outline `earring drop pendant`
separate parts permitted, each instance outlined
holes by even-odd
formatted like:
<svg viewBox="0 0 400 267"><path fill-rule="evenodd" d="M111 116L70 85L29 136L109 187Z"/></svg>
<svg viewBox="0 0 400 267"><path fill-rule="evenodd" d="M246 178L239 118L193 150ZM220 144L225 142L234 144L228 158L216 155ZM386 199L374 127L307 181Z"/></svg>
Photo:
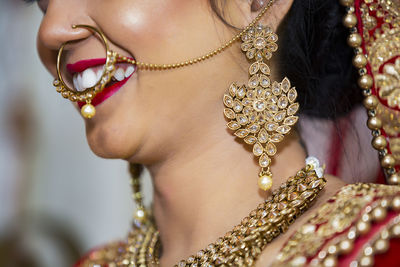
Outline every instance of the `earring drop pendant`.
<svg viewBox="0 0 400 267"><path fill-rule="evenodd" d="M266 172L260 172L258 181L258 185L261 190L266 191L270 190L270 187L271 189L273 183L272 178L272 174L269 170Z"/></svg>
<svg viewBox="0 0 400 267"><path fill-rule="evenodd" d="M89 119L95 116L96 112L96 110L94 106L90 103L88 103L83 106L82 105L81 112L82 116L85 118Z"/></svg>

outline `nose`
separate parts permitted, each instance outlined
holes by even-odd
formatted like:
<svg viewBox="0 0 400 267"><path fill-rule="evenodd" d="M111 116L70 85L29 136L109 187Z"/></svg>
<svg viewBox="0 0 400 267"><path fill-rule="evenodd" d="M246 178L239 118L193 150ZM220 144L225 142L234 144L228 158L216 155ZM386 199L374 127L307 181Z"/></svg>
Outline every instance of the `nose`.
<svg viewBox="0 0 400 267"><path fill-rule="evenodd" d="M49 50L58 50L62 44L68 41L77 41L88 37L93 34L86 29L80 28L73 28L72 25L77 24L81 24L94 25L94 23L91 19L85 12L85 1L79 0L69 0L67 1L57 0L50 1L45 15L40 26L38 34L38 39L39 45L48 49Z"/></svg>

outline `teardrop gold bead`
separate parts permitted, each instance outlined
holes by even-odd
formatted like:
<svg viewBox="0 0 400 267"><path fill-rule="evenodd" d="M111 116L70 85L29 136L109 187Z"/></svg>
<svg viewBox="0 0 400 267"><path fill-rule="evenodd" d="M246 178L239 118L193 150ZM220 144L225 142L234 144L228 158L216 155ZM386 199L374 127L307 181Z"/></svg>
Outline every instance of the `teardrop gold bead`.
<svg viewBox="0 0 400 267"><path fill-rule="evenodd" d="M96 111L95 107L91 104L88 103L83 106L82 105L81 112L82 116L85 118L89 119L95 116L96 112Z"/></svg>

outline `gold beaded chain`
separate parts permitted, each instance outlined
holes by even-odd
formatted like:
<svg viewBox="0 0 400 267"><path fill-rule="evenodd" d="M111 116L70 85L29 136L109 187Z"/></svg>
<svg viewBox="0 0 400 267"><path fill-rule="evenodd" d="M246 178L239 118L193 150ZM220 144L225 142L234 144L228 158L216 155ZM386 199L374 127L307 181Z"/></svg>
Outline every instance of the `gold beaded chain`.
<svg viewBox="0 0 400 267"><path fill-rule="evenodd" d="M125 56L117 55L118 59L122 60L137 66L141 68L152 70L165 70L169 69L180 68L198 63L210 58L220 53L225 50L241 38L243 34L256 25L271 6L274 4L275 0L270 0L251 23L245 27L242 31L237 34L231 39L221 46L210 52L202 56L185 61L179 63L169 64L157 64L140 62Z"/></svg>
<svg viewBox="0 0 400 267"><path fill-rule="evenodd" d="M316 174L318 166L308 165L294 176L289 178L279 189L275 190L269 198L255 209L234 228L216 241L197 253L178 263L176 267L191 266L218 266L222 265L247 266L252 266L268 243L287 230L293 221L308 209L326 184L325 178ZM160 248L159 235L149 210L144 217L136 216L134 227L128 237L128 243L124 250L114 262L118 266L153 266L159 266L159 258ZM139 207L143 207L140 191L140 165L131 165L134 198Z"/></svg>

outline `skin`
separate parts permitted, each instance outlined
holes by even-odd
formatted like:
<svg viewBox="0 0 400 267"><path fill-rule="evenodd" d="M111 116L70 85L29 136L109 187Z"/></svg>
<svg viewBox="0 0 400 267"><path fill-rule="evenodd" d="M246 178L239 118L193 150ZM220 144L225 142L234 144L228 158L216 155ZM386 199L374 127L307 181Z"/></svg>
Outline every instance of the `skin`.
<svg viewBox="0 0 400 267"><path fill-rule="evenodd" d="M223 113L222 96L232 81L243 83L248 79L248 64L236 43L226 51L202 63L179 69L164 71L138 71L120 91L97 107L97 114L92 120L85 120L87 140L94 153L101 157L125 159L130 162L144 164L150 171L154 186L154 215L159 229L163 252L160 262L162 266L170 266L204 248L231 229L254 208L268 196L269 192L261 192L257 185L258 163L246 147L227 130ZM163 1L131 0L108 1L104 0L43 0L38 3L45 12L38 34L38 52L45 66L54 76L57 51L63 42L76 40L75 44L67 47L66 63L73 63L79 60L104 57L104 50L100 41L85 29L72 29L71 24L88 24L100 28L110 40L111 48L123 55L135 57L138 61L163 64L180 62L200 56L219 46L234 35L233 29L226 26L210 11L208 0L167 0ZM280 144L271 169L274 175L274 188L278 187L291 175L304 166L305 152L299 142L298 137L294 131ZM225 13L228 21L239 27L247 25L259 12L251 10L251 1L235 0L227 2ZM294 0L276 2L263 19L263 23L276 30ZM258 263L264 266L270 262L283 243L305 218L304 215L291 229L266 248ZM318 201L322 202L332 195L343 183L333 177L328 177L328 189L322 193ZM272 79L281 75L273 72ZM274 61L269 63L273 71ZM312 212L318 205L308 211Z"/></svg>

